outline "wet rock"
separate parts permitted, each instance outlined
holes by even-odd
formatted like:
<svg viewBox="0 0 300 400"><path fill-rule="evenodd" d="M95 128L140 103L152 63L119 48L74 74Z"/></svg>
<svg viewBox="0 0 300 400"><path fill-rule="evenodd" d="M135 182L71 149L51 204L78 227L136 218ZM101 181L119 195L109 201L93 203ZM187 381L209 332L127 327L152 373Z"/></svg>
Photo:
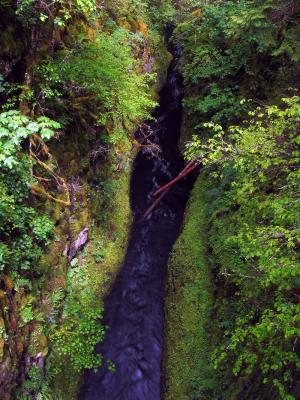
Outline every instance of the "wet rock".
<svg viewBox="0 0 300 400"><path fill-rule="evenodd" d="M12 366L11 358L8 355L3 361L0 365L0 399L6 400L10 399L9 392L12 385L16 378L16 374Z"/></svg>
<svg viewBox="0 0 300 400"><path fill-rule="evenodd" d="M68 254L68 258L70 262L84 246L88 241L89 240L88 236L89 228L87 227L80 232L77 238L71 245Z"/></svg>

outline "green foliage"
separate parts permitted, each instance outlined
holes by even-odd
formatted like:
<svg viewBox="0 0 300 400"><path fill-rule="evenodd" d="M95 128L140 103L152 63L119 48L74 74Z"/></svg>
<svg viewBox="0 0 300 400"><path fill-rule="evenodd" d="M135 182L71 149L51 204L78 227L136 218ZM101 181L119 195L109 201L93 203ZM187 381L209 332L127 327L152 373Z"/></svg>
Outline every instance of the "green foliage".
<svg viewBox="0 0 300 400"><path fill-rule="evenodd" d="M59 124L47 117L38 117L33 120L16 110L11 110L0 114L0 271L10 276L15 290L23 294L25 290L31 292L33 287L33 278L39 274L39 258L53 238L54 225L47 215L40 215L30 204L30 185L34 182L33 173L35 165L33 161L29 156L30 139L33 135L41 140L46 141L53 137L55 129L59 128ZM35 297L28 295L17 309L19 329L35 321L44 322L44 315L37 311ZM37 367L33 367L28 374L28 379L20 390L20 398L28 399L32 397L30 393L34 392L40 384L41 374Z"/></svg>
<svg viewBox="0 0 300 400"><path fill-rule="evenodd" d="M245 122L243 126L231 126L225 133L220 125L210 123L204 125L215 132L214 136L203 142L197 136L187 149L187 156L191 158L198 156L204 166L210 170L220 183L221 191L212 194L210 243L219 267L219 274L227 288L231 287L231 295L227 297L226 313L220 316L220 324L224 330L224 341L215 354L215 368L225 369L223 365L229 362L233 375L246 376L258 373L265 383L270 383L277 387L282 399L294 399L290 392L295 373L300 368L300 359L297 353L297 344L300 333L300 311L297 292L300 282L300 266L297 250L300 236L299 223L299 164L300 97L283 98L283 107L272 106L249 113L250 120ZM229 327L225 316L231 315Z"/></svg>
<svg viewBox="0 0 300 400"><path fill-rule="evenodd" d="M119 140L118 130L124 129L124 124L139 121L149 117L149 110L153 108L154 104L147 93L149 78L147 74L141 75L136 72L136 64L132 56L129 41L135 40L133 36L124 30L119 29L110 35L100 31L95 41L87 43L75 51L61 53L57 61L48 65L48 70L53 83L57 83L57 77L67 84L69 95L82 91L84 95L90 96L89 100L94 106L96 110L99 124L105 125L113 120L115 127L115 139L111 137L112 141Z"/></svg>
<svg viewBox="0 0 300 400"><path fill-rule="evenodd" d="M218 296L216 318L222 331L223 344L216 346L214 361L224 383L224 398L235 398L236 394L249 398L257 398L256 387L263 398L266 393L285 399L293 399L296 373L299 368L298 348L299 322L298 294L300 270L297 248L299 244L299 197L297 188L299 157L299 97L285 98L283 107L270 106L253 110L254 104L265 104L268 98L275 104L280 102L279 96L286 95L288 86L296 86L299 55L299 4L280 1L239 0L235 1L198 1L194 8L191 2L185 2L185 18L177 28L176 37L184 49L183 69L186 88L185 107L189 114L188 125L197 134L187 146L185 155L189 159L198 158L215 181L215 188L211 190L209 202L211 215L209 241L217 267ZM248 389L239 389L236 376L242 380L252 379L257 383Z"/></svg>
<svg viewBox="0 0 300 400"><path fill-rule="evenodd" d="M107 360L106 363L107 364L107 368L109 371L114 373L116 371L116 367L114 363L110 360Z"/></svg>
<svg viewBox="0 0 300 400"><path fill-rule="evenodd" d="M34 314L32 302L32 299L28 299L30 300L21 308L20 313L21 318L22 322L21 321L20 326L24 326L30 322L34 320Z"/></svg>
<svg viewBox="0 0 300 400"><path fill-rule="evenodd" d="M63 300L65 299L66 295L65 291L60 287L59 287L54 290L54 291L51 296L51 305L52 309L51 310L51 314L49 319L51 323L56 323L60 313L63 307Z"/></svg>
<svg viewBox="0 0 300 400"><path fill-rule="evenodd" d="M96 262L98 263L102 261L105 257L105 253L103 249L99 248L94 251L93 256Z"/></svg>
<svg viewBox="0 0 300 400"><path fill-rule="evenodd" d="M18 152L20 152L22 143L32 134L39 134L43 140L49 140L54 134L54 129L57 129L61 126L56 122L46 117L39 117L34 121L30 120L27 116L22 115L18 110L12 110L5 112L0 114L0 167L11 169L23 161L17 157Z"/></svg>
<svg viewBox="0 0 300 400"><path fill-rule="evenodd" d="M33 368L29 373L17 399L51 399L51 385L56 400L60 398L55 389L64 393L72 386L68 397L77 384L82 371L86 368L97 368L101 363L101 356L94 354L94 347L103 337L104 329L99 322L103 313L97 290L103 295L118 267L125 249L130 211L128 202L129 170L129 149L132 145L128 139L140 121L150 117L150 112L155 105L148 91L156 76L143 72L151 69L156 45L163 43L157 32L151 32L148 1L138 0L131 1L57 0L52 1L22 0L14 2L4 0L0 7L9 9L9 38L22 37L21 46L18 40L8 45L9 55L17 48L17 56L8 63L6 57L1 64L9 85L0 74L0 99L6 101L1 110L19 108L29 115L52 115L66 129L60 143L50 144L51 151L43 142L50 139L59 125L44 117L30 118L14 110L0 115L0 272L12 278L12 296L20 329L17 335L18 353L11 354L13 370L23 358L41 352L45 358L46 372ZM92 191L82 187L73 205L76 210L70 219L68 208L52 207L50 200L45 203L30 195L30 190L36 194L53 196L53 183L61 189L62 182L51 171L60 166L63 174L72 174L82 153L85 160L80 165L90 176L81 175L85 186L94 173L90 167L93 142L105 137L105 162L100 159L106 193L96 193L84 210L82 218L88 217L92 226L94 213L86 208L105 204L96 215L98 234L104 237L103 246L93 249L89 255L93 269L101 262L101 283L95 288L89 273L91 266L82 266L82 258L75 259L68 266L68 283L64 282L67 271L65 259L55 252L69 234L68 229L77 231L77 221L72 227L73 217L77 218L83 193L89 197ZM54 223L47 217L38 213L45 205L57 227L57 240L39 264L39 258L53 238ZM41 324L40 343L32 343L37 323ZM62 392L54 381L65 374ZM172 10L164 1L164 15L170 15ZM110 154L111 143L118 151L114 157ZM108 363L108 368L114 372L114 364ZM3 319L9 318L6 308ZM1 13L1 27L3 22L5 18ZM23 354L19 349L24 344ZM73 127L80 135L74 134ZM72 159L72 167L67 165ZM5 347L5 357L9 353Z"/></svg>
<svg viewBox="0 0 300 400"><path fill-rule="evenodd" d="M176 10L172 1L168 0L160 0L156 1L151 1L149 5L150 16L151 18L152 24L156 27L161 30L165 29L168 23L176 23Z"/></svg>
<svg viewBox="0 0 300 400"><path fill-rule="evenodd" d="M222 88L218 86L218 84L213 83L207 87L207 94L202 99L197 96L192 96L183 101L184 106L188 109L193 109L193 111L198 113L201 115L212 115L212 121L223 121L232 120L237 114L241 114L245 108L241 100L238 87L230 87ZM195 129L199 128L201 125L195 125Z"/></svg>
<svg viewBox="0 0 300 400"><path fill-rule="evenodd" d="M28 379L23 386L24 388L25 389L30 392L33 391L33 392L37 391L40 387L42 378L41 371L37 365L35 365L29 370L28 375Z"/></svg>
<svg viewBox="0 0 300 400"><path fill-rule="evenodd" d="M5 92L8 88L9 86L7 82L5 80L2 74L0 72L0 93L1 93Z"/></svg>
<svg viewBox="0 0 300 400"><path fill-rule="evenodd" d="M52 236L53 224L46 215L41 216L31 207L27 205L30 190L32 163L22 149L28 138L33 134L37 134L44 140L49 140L59 126L56 122L44 117L39 117L34 121L23 115L18 111L12 110L0 114L0 224L1 228L0 259L1 270L9 273L28 270L37 270L37 262L42 250L49 242Z"/></svg>
<svg viewBox="0 0 300 400"><path fill-rule="evenodd" d="M104 2L106 10L107 9L113 10L114 14L120 17L127 17L130 21L130 17L134 16L138 16L142 18L146 16L147 6L148 1L146 0L105 0Z"/></svg>
<svg viewBox="0 0 300 400"><path fill-rule="evenodd" d="M51 336L54 348L54 353L59 358L56 367L56 374L60 371L67 359L72 369L79 372L85 369L97 369L101 364L101 354L94 354L95 345L102 340L104 333L104 329L100 322L103 310L102 305L94 294L89 273L86 266L77 265L76 267L72 267L68 272L68 292L62 315L62 322L59 327L55 321L51 328L52 333Z"/></svg>
<svg viewBox="0 0 300 400"><path fill-rule="evenodd" d="M22 0L19 4L17 10L16 9L16 14L21 23L25 26L29 26L34 24L37 20L37 18L34 7L35 5L35 0Z"/></svg>
<svg viewBox="0 0 300 400"><path fill-rule="evenodd" d="M46 367L46 379L41 368L37 365L33 365L28 372L26 378L21 387L16 391L15 398L18 400L64 400L57 396L53 396L50 389L49 384L49 379L50 377L48 364Z"/></svg>
<svg viewBox="0 0 300 400"><path fill-rule="evenodd" d="M95 12L97 8L97 4L95 0L75 0L75 2L74 2L77 9L84 14L90 14L95 13Z"/></svg>
<svg viewBox="0 0 300 400"><path fill-rule="evenodd" d="M86 17L97 17L97 4L95 0L74 0L70 1L62 0L55 0L51 2L44 2L40 0L19 0L16 11L16 15L18 19L25 27L30 28L35 24L41 24L50 23L58 27L64 27L71 18L78 15Z"/></svg>
<svg viewBox="0 0 300 400"><path fill-rule="evenodd" d="M49 244L49 237L50 237L53 230L53 223L47 216L43 215L35 218L32 222L32 232L35 237L42 242L46 244Z"/></svg>
<svg viewBox="0 0 300 400"><path fill-rule="evenodd" d="M292 66L300 58L299 35L298 7L290 7L287 1L279 2L275 0L262 1L258 0L242 0L238 1L229 1L199 2L198 8L186 16L186 19L177 27L177 38L184 46L184 54L183 58L185 83L188 89L185 103L188 111L202 121L213 119L215 122L225 124L235 122L245 115L245 107L241 107L239 103L240 98L248 97L253 98L257 96L263 98L271 90L273 85L279 85L278 79L284 79L282 73L282 67L287 75L291 75Z"/></svg>
<svg viewBox="0 0 300 400"><path fill-rule="evenodd" d="M113 123L114 130L109 139L112 144L121 143L126 135L126 126L131 126L139 121L150 117L149 111L155 106L148 93L149 83L153 77L148 74L141 74L136 72L137 64L133 57L129 43L133 44L138 38L124 29L118 29L111 35L100 31L94 41L83 44L77 50L65 51L58 54L56 61L50 61L39 68L39 72L43 74L52 91L61 93L64 91L66 96L81 98L87 96L89 104L93 107L97 120L98 125L106 126Z"/></svg>

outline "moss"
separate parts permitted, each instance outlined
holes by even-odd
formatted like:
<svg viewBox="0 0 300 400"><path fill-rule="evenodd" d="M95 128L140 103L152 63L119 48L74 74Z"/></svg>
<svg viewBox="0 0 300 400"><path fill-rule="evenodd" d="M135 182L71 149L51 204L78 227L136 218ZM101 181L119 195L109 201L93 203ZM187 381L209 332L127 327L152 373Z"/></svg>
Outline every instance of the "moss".
<svg viewBox="0 0 300 400"><path fill-rule="evenodd" d="M93 290L96 301L103 301L119 269L127 247L131 217L130 202L129 204L130 169L121 170L117 174L112 172L109 161L102 165L99 173L94 175L94 181L100 181L110 188L109 193L99 192L97 187L87 183L82 187L81 202L71 215L70 233L73 238L86 226L90 226L89 241L86 247L78 256L79 263L87 268L87 273L89 277L89 285ZM65 360L64 367L52 383L53 395L64 400L72 400L77 398L79 389L82 379L82 375L73 370L72 366ZM56 366L59 356L53 353L50 357L52 366Z"/></svg>
<svg viewBox="0 0 300 400"><path fill-rule="evenodd" d="M126 250L129 233L131 214L129 200L129 191L130 171L124 171L115 181L116 185L114 185L115 189L110 198L108 209L105 210L106 215L105 221L99 226L95 225L91 233L92 240L88 249L88 260L93 270L93 275L98 279L98 290L103 297L110 286L109 282L112 281L118 270ZM103 249L103 259L98 263L95 255L99 250Z"/></svg>
<svg viewBox="0 0 300 400"><path fill-rule="evenodd" d="M111 287L120 267L126 251L131 220L130 198L129 194L131 170L127 165L131 165L135 153L129 140L123 145L121 150L115 149L115 155L111 154L107 160L99 165L90 166L82 156L90 153L93 142L76 130L72 133L73 140L69 140L59 148L53 147L53 152L60 165L63 165L64 173L70 182L71 175L81 176L82 187L71 212L69 212L67 220L59 217L58 207L53 205L55 211L51 212L58 222L56 236L59 241L53 245L48 256L48 267L55 265L51 280L51 293L55 290L54 283L57 277L65 278L67 266L66 257L60 256L58 264L55 255L62 254L62 248L67 242L68 237L75 239L76 235L85 227L89 226L89 241L84 250L78 256L79 265L85 265L90 285L98 302L104 299ZM64 400L72 400L78 397L78 392L83 376L74 371L68 360L64 360L64 367L51 383L54 398L60 398ZM171 57L161 41L156 68L159 74L159 81L153 88L153 96L158 97L158 91L164 81ZM59 356L53 352L48 358L51 365L55 368L59 360ZM117 164L118 170L114 172L112 166ZM128 127L128 131L134 131L135 127ZM118 161L121 155L124 162ZM56 287L66 287L60 284ZM64 274L61 267L63 262Z"/></svg>
<svg viewBox="0 0 300 400"><path fill-rule="evenodd" d="M12 366L5 369L19 370L20 360L35 357L40 353L47 358L47 366L56 366L57 361L56 356L52 351L50 322L52 310L51 297L54 291L59 288L64 290L67 297L67 272L70 267L65 252L66 246L74 239L85 226L90 228L90 240L83 252L78 255L79 264L87 267L91 285L98 303L102 301L110 288L119 269L126 250L131 218L129 199L130 168L124 168L124 164L130 164L134 155L130 135L137 126L124 126L130 137L119 149L115 148L114 160L96 160L94 166L90 165L92 151L98 136L83 130L76 120L59 141L50 143L49 148L61 175L70 183L75 176L80 182L79 193L74 193L75 199L69 208L44 198L31 200L35 207L41 211L48 213L55 225L55 239L41 258L37 269L39 273L32 285L31 293L35 300L32 305L34 316L37 320L42 314L45 320L39 324L34 320L24 326L16 339L16 351L10 351L15 354L15 358L8 356L8 361ZM76 20L66 28L56 29L54 33L47 30L42 34L39 53L30 53L24 62L29 76L33 67L43 60L48 53L51 46L57 47L63 42L66 47L74 47L78 37L83 37L84 32L91 39L99 27L100 22L96 22L94 26L87 26L84 21ZM50 383L54 398L69 400L77 398L81 377L65 359L63 371ZM160 38L156 50L154 70L158 73L158 82L153 87L153 97L158 98L158 92L164 82L171 56L165 49L163 42ZM9 53L20 59L26 47L25 38L13 44L14 32L11 28L6 28L1 37L7 46L0 50L0 55L5 56ZM146 52L142 46L144 57L148 60L153 51L151 40L152 33L146 23L141 18L135 17L124 21L133 32L139 31L145 36ZM14 300L16 305L16 316L26 305L26 299L19 293ZM101 170L100 176L107 192L96 191L94 182L98 180L96 170ZM4 277L5 290L12 292L14 283L9 277ZM6 293L0 290L1 305L7 302ZM13 315L10 330L16 330L17 320ZM112 172L112 163L119 171ZM7 354L6 343L4 353Z"/></svg>
<svg viewBox="0 0 300 400"><path fill-rule="evenodd" d="M157 78L155 84L152 88L152 95L154 100L159 101L159 93L167 79L167 75L168 69L172 60L172 54L167 50L166 45L162 38L159 38L158 44L157 44L155 53L154 58L153 72L157 73Z"/></svg>
<svg viewBox="0 0 300 400"><path fill-rule="evenodd" d="M165 347L166 351L164 363L165 383L165 400L214 399L215 385L214 375L209 358L210 354L211 338L213 327L211 323L211 318L213 303L213 290L212 277L206 252L206 234L207 220L205 194L208 186L205 176L200 176L197 180L187 207L183 230L175 245L170 259L168 272L166 306L165 305L166 322Z"/></svg>
<svg viewBox="0 0 300 400"><path fill-rule="evenodd" d="M1 30L0 37L0 58L4 58L7 57L12 58L16 60L20 60L24 52L26 43L25 44L24 38L18 38L16 31L15 26L9 25Z"/></svg>

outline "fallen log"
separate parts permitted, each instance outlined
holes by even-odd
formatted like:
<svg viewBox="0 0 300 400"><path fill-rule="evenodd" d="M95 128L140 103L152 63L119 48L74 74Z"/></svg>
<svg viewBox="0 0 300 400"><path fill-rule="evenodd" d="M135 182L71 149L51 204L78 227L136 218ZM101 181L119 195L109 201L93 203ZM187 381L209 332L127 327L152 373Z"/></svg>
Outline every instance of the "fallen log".
<svg viewBox="0 0 300 400"><path fill-rule="evenodd" d="M165 190L170 187L177 182L182 179L197 168L200 165L198 160L194 160L187 164L187 165L175 178L170 181L165 185L159 188L153 195L153 196L157 196L158 195Z"/></svg>
<svg viewBox="0 0 300 400"><path fill-rule="evenodd" d="M173 179L166 184L162 186L152 194L155 196L159 195L159 196L146 211L141 219L142 220L146 218L155 208L162 199L169 191L174 184L185 177L190 173L200 166L200 164L199 160L192 160L192 161L188 163L182 171Z"/></svg>
<svg viewBox="0 0 300 400"><path fill-rule="evenodd" d="M154 209L162 199L168 192L170 189L170 187L169 187L157 198L147 210L144 214L141 220L145 219Z"/></svg>

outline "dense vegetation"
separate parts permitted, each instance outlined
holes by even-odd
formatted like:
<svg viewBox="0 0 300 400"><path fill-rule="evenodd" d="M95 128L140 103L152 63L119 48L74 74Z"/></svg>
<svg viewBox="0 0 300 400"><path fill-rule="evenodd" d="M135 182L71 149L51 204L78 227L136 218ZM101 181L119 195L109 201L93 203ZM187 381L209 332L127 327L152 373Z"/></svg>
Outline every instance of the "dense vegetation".
<svg viewBox="0 0 300 400"><path fill-rule="evenodd" d="M220 327L224 330L223 343L214 352L215 367L222 371L224 362L230 362L233 375L249 376L253 373L265 384L271 382L277 387L282 398L293 398L285 392L290 392L300 361L296 351L299 332L299 309L297 289L299 284L299 263L297 255L297 247L299 236L299 206L298 195L299 171L297 167L299 160L299 137L300 107L299 98L295 96L289 99L284 99L285 108L281 109L276 106L267 107L265 113L260 110L250 113L252 117L244 126L230 126L225 134L220 125L208 124L217 133L204 144L198 143L198 138L191 146L196 146L199 157L203 157L203 163L220 182L218 192L209 192L212 215L210 237L210 243L225 292L226 300L222 299L218 315Z"/></svg>
<svg viewBox="0 0 300 400"><path fill-rule="evenodd" d="M103 338L104 328L100 323L103 307L98 297L105 294L121 260L126 245L129 216L128 185L135 129L142 120L148 119L154 106L158 87L157 74L162 80L167 60L158 61L165 52L161 32L163 21L154 17L153 6L167 15L168 8L163 1L154 5L142 0L97 2L93 0L56 1L24 0L16 2L8 0L0 3L0 223L0 284L0 360L1 364L0 397L24 399L75 398L81 373L86 368L97 368L101 363L101 357L94 355L94 346ZM73 252L72 244L84 229L89 230L89 242L83 253Z"/></svg>
<svg viewBox="0 0 300 400"><path fill-rule="evenodd" d="M262 399L279 398L291 400L299 397L299 328L300 324L299 291L299 139L300 105L298 78L300 50L300 8L296 1L267 1L243 0L236 1L189 2L185 7L186 14L177 29L176 39L185 47L182 65L185 81L186 136L193 135L186 145L186 159L198 158L202 166L202 175L211 182L206 192L209 247L207 251L207 263L211 262L216 288L213 326L204 319L200 325L213 330L215 334L206 340L206 348L210 348L210 369L203 360L198 379L192 374L180 383L182 398L205 399L233 398ZM186 282L187 294L183 296L182 305L197 288L202 299L201 278L196 278L193 284ZM221 392L209 377L214 367L221 385ZM197 235L194 240L203 242L203 235ZM169 387L170 399L176 391ZM203 373L207 368L205 388ZM199 350L198 361L204 358ZM199 368L198 362L194 362L194 369ZM178 257L176 262L185 267ZM193 218L199 219L196 210ZM183 312L190 313L186 306ZM203 205L199 197L199 206Z"/></svg>
<svg viewBox="0 0 300 400"><path fill-rule="evenodd" d="M185 84L183 136L182 141L186 159L199 159L201 172L191 197L182 234L176 244L170 261L166 310L166 400L299 399L300 343L299 275L299 155L300 107L299 84L300 60L300 6L298 0L184 0L171 2L167 0L71 0L5 0L0 2L0 395L4 399L72 400L76 398L83 369L101 366L101 356L94 354L95 344L102 340L105 329L100 323L104 307L101 302L117 271L126 247L130 217L128 193L131 160L138 146L133 134L139 123L150 118L169 60L163 39L163 29L169 21L178 24L172 39L184 49L180 65ZM84 248L74 251L74 242L84 230L90 237Z"/></svg>

